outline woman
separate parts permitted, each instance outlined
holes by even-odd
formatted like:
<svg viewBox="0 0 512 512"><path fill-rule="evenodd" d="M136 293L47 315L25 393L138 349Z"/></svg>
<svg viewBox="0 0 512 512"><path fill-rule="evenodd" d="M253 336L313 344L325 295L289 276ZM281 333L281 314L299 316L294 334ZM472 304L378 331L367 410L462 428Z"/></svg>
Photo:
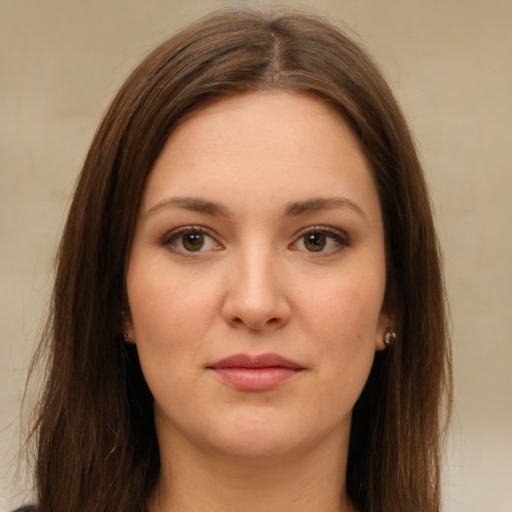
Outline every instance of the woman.
<svg viewBox="0 0 512 512"><path fill-rule="evenodd" d="M34 431L37 439L36 481L39 511L195 511L199 510L430 511L440 510L440 447L443 397L449 399L450 376L443 289L437 242L426 187L410 133L388 86L364 52L333 27L312 17L297 15L267 16L256 12L238 11L212 15L166 41L139 65L116 96L94 139L77 186L59 252L52 312L43 347L49 356L49 371Z"/></svg>

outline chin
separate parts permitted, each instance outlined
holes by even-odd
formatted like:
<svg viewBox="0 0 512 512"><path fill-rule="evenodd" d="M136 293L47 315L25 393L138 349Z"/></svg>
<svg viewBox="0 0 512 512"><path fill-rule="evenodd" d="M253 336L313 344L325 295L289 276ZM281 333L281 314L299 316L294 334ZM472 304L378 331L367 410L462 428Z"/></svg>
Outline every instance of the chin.
<svg viewBox="0 0 512 512"><path fill-rule="evenodd" d="M317 424L308 424L306 418L289 417L285 418L262 414L260 410L260 414L250 414L246 412L238 421L231 421L218 426L216 430L211 431L212 435L208 441L211 448L220 455L243 458L245 462L252 460L256 463L264 459L289 458L299 455L320 444L331 436L336 430L337 434L343 429L342 424L337 425Z"/></svg>
<svg viewBox="0 0 512 512"><path fill-rule="evenodd" d="M274 458L293 453L307 443L308 433L297 429L297 419L284 417L280 414L276 415L274 410L256 411L251 408L242 408L230 416L224 416L223 421L218 421L209 425L198 425L192 430L188 430L188 434L193 436L192 442L217 456L232 457L239 457L252 460Z"/></svg>
<svg viewBox="0 0 512 512"><path fill-rule="evenodd" d="M219 454L229 457L243 458L245 462L252 460L256 462L259 460L287 456L299 451L302 443L290 438L290 435L280 434L274 431L264 431L252 429L251 430L239 432L238 435L221 440L216 440L214 447Z"/></svg>

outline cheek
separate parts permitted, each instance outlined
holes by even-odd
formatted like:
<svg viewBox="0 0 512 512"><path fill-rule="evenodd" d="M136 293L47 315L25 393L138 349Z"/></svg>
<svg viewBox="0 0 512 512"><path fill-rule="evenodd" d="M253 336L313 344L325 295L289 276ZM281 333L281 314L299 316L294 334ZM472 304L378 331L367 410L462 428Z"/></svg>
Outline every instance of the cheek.
<svg viewBox="0 0 512 512"><path fill-rule="evenodd" d="M184 278L182 273L151 272L147 266L133 266L127 280L127 289L138 354L143 374L154 398L155 413L158 419L165 418L166 424L178 425L183 419L188 417L191 425L202 423L199 418L194 419L200 409L196 404L204 402L204 373L203 364L208 353L210 340L208 333L214 320L220 295L218 286L212 278L205 283L205 276L195 276L190 273Z"/></svg>
<svg viewBox="0 0 512 512"><path fill-rule="evenodd" d="M138 283L144 283L143 286L129 288L130 307L134 329L135 341L143 374L148 385L155 399L155 406L158 410L159 404L171 403L179 407L186 406L184 392L174 392L182 389L182 383L198 379L198 361L204 342L204 333L207 329L208 320L204 304L205 299L203 295L194 292L192 288L178 287L175 281L172 285L166 280L153 281L150 275L147 280L139 275Z"/></svg>
<svg viewBox="0 0 512 512"><path fill-rule="evenodd" d="M172 345L174 341L186 339L193 344L195 338L211 323L215 305L220 301L218 287L211 279L205 282L205 275L196 276L192 273L164 272L161 265L158 272L153 271L140 265L134 265L127 279L127 289L132 319L134 325L136 338L142 341L147 339L155 343L162 343Z"/></svg>
<svg viewBox="0 0 512 512"><path fill-rule="evenodd" d="M188 394L182 392L184 383L202 383L202 367L211 351L212 338L209 334L218 314L218 305L222 297L217 279L218 273L208 276L182 272L163 271L161 265L158 272L152 272L150 265L133 265L127 277L127 290L138 354L144 376L155 398L155 405L172 404L176 405L186 407L188 402L184 401L186 395L191 401L193 394L200 391L195 386L189 387Z"/></svg>
<svg viewBox="0 0 512 512"><path fill-rule="evenodd" d="M317 333L324 338L345 339L356 347L370 341L374 343L376 334L379 328L385 283L383 279L370 277L349 276L336 280L324 280L324 284L317 283L313 293L302 295L300 308L304 317L312 330L312 334Z"/></svg>
<svg viewBox="0 0 512 512"><path fill-rule="evenodd" d="M384 289L384 281L378 279L354 277L340 280L323 288L317 288L316 293L304 297L302 307L305 317L305 327L309 336L317 345L322 367L326 370L321 376L331 394L342 398L346 393L347 405L357 399L367 379L375 356L376 342L381 334L381 311Z"/></svg>

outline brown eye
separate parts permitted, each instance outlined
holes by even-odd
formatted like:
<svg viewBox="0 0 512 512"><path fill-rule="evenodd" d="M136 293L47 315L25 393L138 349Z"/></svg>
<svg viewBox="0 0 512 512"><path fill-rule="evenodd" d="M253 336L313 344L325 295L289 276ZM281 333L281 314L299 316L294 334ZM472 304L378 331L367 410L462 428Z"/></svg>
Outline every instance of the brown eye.
<svg viewBox="0 0 512 512"><path fill-rule="evenodd" d="M304 236L303 241L304 239L304 245L307 250L311 252L318 252L322 251L325 247L327 242L325 234L318 232L308 233L308 234Z"/></svg>
<svg viewBox="0 0 512 512"><path fill-rule="evenodd" d="M290 247L296 250L303 251L311 255L315 253L319 256L332 256L336 254L344 248L350 246L350 242L346 234L339 229L320 226L317 227L313 226L304 230L300 236Z"/></svg>
<svg viewBox="0 0 512 512"><path fill-rule="evenodd" d="M205 237L203 233L199 232L189 232L181 235L181 241L184 249L191 252L200 251L203 247L205 243Z"/></svg>
<svg viewBox="0 0 512 512"><path fill-rule="evenodd" d="M219 250L223 247L218 243L213 236L209 234L200 227L190 226L184 226L173 231L165 236L162 240L162 245L175 253L179 254L192 256L192 253L200 253Z"/></svg>

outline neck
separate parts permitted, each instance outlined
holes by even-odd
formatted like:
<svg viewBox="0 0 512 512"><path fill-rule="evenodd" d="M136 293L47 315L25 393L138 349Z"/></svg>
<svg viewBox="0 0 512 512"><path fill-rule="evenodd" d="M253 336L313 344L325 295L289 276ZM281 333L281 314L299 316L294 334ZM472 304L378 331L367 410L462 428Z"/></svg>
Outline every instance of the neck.
<svg viewBox="0 0 512 512"><path fill-rule="evenodd" d="M244 512L299 512L354 512L345 493L345 477L347 454L347 443L332 442L328 440L311 451L301 450L296 453L263 458L230 456L194 449L184 449L183 443L178 443L179 449L161 446L162 463L159 481L148 502L148 512L197 512L207 510L211 512L238 512L243 508Z"/></svg>

